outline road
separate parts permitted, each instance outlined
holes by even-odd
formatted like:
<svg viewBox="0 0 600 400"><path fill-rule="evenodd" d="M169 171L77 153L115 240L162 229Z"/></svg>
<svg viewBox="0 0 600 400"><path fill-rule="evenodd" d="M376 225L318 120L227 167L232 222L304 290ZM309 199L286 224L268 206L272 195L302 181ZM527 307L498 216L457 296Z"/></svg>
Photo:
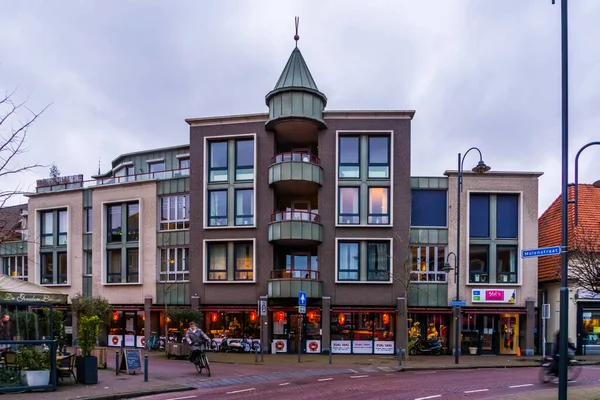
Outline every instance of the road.
<svg viewBox="0 0 600 400"><path fill-rule="evenodd" d="M199 377L199 384L210 382L213 387L184 392L143 397L147 400L192 400L206 398L231 399L324 399L331 400L338 396L344 400L383 399L413 400L456 399L483 400L516 398L535 399L544 394L549 400L556 396L556 383L539 384L539 368L516 368L488 369L400 372L388 372L377 370L371 372L353 371L326 371L310 373L307 369L304 374L299 371L284 378L273 376L255 377L254 382L240 382L235 379L218 379ZM569 383L569 387L578 390L590 390L600 396L600 366L585 366L576 382ZM578 397L569 395L570 400ZM595 397L579 397L587 399Z"/></svg>

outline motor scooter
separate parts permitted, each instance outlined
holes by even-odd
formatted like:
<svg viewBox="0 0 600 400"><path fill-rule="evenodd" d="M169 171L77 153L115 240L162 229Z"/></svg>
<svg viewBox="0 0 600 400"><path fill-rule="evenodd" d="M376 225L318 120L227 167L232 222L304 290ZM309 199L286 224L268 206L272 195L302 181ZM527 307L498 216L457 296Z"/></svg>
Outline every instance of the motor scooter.
<svg viewBox="0 0 600 400"><path fill-rule="evenodd" d="M431 339L424 339L419 335L416 340L409 352L410 355L415 355L419 354L428 355L440 355L442 352L442 344L439 338Z"/></svg>

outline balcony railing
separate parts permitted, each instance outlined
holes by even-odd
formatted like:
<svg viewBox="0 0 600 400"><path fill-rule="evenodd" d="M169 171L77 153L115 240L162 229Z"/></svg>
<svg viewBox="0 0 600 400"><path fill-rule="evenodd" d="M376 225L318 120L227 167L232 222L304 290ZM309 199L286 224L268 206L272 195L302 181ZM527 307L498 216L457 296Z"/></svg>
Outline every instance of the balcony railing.
<svg viewBox="0 0 600 400"><path fill-rule="evenodd" d="M183 169L168 170L156 172L144 173L126 176L100 178L92 180L80 181L59 184L55 184L39 186L36 189L36 193L50 192L70 189L85 188L102 185L116 184L139 181L170 179L175 178L186 177L190 175L190 168L181 168Z"/></svg>
<svg viewBox="0 0 600 400"><path fill-rule="evenodd" d="M311 270L304 270L295 269L291 270L271 270L271 279L303 279L316 280L320 280L320 275L319 271Z"/></svg>
<svg viewBox="0 0 600 400"><path fill-rule="evenodd" d="M276 163L296 161L299 162L305 162L320 165L320 159L316 156L310 153L306 152L285 152L277 154L272 158L271 162L272 164Z"/></svg>
<svg viewBox="0 0 600 400"><path fill-rule="evenodd" d="M272 222L291 221L303 221L319 223L320 221L320 215L314 212L298 210L292 210L288 211L285 211L273 213L271 219Z"/></svg>

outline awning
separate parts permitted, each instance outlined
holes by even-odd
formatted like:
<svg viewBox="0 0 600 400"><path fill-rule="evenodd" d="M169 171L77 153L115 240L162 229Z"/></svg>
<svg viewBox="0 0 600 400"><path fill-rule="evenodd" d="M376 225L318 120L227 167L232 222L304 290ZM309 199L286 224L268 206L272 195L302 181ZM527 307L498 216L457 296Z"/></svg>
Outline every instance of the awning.
<svg viewBox="0 0 600 400"><path fill-rule="evenodd" d="M67 302L68 295L61 293L54 289L52 289L29 282L14 278L0 273L0 301L11 302L32 302L41 303L62 304L66 304Z"/></svg>

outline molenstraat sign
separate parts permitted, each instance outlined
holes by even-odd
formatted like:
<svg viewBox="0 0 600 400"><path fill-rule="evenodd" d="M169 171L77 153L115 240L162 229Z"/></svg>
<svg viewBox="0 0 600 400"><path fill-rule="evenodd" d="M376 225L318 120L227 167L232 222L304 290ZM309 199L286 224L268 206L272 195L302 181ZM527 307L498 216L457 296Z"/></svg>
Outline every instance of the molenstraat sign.
<svg viewBox="0 0 600 400"><path fill-rule="evenodd" d="M516 303L516 289L472 289L472 296L471 301L474 303L509 303L513 304Z"/></svg>

